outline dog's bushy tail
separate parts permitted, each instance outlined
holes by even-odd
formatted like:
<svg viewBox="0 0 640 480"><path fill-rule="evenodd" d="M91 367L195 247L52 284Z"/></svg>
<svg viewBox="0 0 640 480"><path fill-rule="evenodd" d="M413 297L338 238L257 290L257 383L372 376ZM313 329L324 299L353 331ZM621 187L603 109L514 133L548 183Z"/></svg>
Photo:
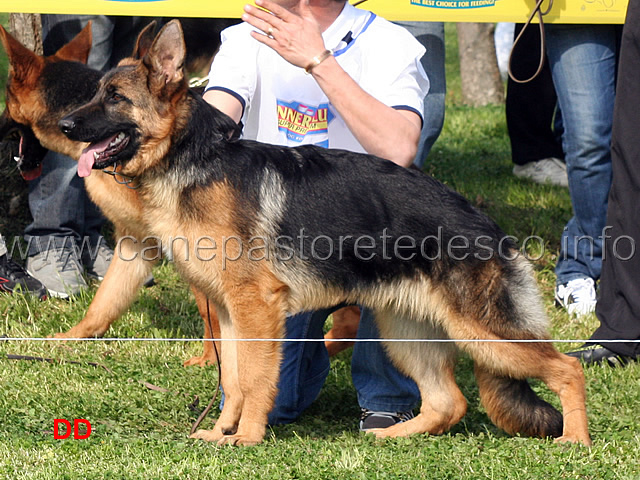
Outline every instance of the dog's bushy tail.
<svg viewBox="0 0 640 480"><path fill-rule="evenodd" d="M537 396L527 381L499 376L476 364L475 369L475 374L479 389L480 399L490 419L500 428L511 434L520 434L535 437L558 437L562 435L563 425L563 415L551 405Z"/></svg>

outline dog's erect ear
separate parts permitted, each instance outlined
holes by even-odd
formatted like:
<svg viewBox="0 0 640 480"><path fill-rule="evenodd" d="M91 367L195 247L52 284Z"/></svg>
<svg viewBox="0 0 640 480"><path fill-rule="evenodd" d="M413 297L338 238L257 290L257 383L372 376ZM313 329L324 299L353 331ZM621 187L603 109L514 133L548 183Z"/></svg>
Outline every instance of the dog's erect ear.
<svg viewBox="0 0 640 480"><path fill-rule="evenodd" d="M88 59L92 44L92 23L90 20L87 25L68 43L59 49L53 56L60 60L74 61L86 64Z"/></svg>
<svg viewBox="0 0 640 480"><path fill-rule="evenodd" d="M155 37L155 32L157 25L157 21L153 20L141 31L137 38L136 43L131 55L132 57L137 59L141 59L147 54L150 49Z"/></svg>
<svg viewBox="0 0 640 480"><path fill-rule="evenodd" d="M178 20L172 20L163 27L158 34L144 60L145 65L149 68L149 87L152 93L159 95L164 91L169 94L174 91L176 86L184 81L184 70L183 70L186 52L182 28Z"/></svg>
<svg viewBox="0 0 640 480"><path fill-rule="evenodd" d="M10 67L10 74L15 82L23 83L31 79L34 81L38 77L44 66L44 59L27 48L19 42L0 25L0 39L8 56Z"/></svg>

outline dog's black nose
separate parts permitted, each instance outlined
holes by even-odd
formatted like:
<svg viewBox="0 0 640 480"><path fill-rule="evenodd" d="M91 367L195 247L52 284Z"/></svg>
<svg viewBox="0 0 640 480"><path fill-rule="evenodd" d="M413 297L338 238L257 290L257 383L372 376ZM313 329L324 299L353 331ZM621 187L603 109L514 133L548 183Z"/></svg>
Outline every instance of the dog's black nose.
<svg viewBox="0 0 640 480"><path fill-rule="evenodd" d="M63 118L65 119L60 120L58 124L59 127L64 134L69 134L75 127L75 122L71 119Z"/></svg>

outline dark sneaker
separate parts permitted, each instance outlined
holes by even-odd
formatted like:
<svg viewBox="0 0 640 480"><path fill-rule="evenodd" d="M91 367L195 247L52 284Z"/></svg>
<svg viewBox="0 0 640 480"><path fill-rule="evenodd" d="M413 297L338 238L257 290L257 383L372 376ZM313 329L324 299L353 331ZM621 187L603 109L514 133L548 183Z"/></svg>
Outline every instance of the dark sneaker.
<svg viewBox="0 0 640 480"><path fill-rule="evenodd" d="M6 254L0 257L0 291L11 293L18 292L31 294L41 299L47 299L47 290L41 282L31 276L18 264L9 259Z"/></svg>
<svg viewBox="0 0 640 480"><path fill-rule="evenodd" d="M402 423L414 418L413 411L399 412L393 413L389 412L375 411L363 408L361 410L361 415L359 427L360 431L366 431L371 429L386 428L394 425L398 423Z"/></svg>
<svg viewBox="0 0 640 480"><path fill-rule="evenodd" d="M102 281L111 262L114 254L113 250L101 239L95 248L85 248L82 252L81 260L86 272L87 276Z"/></svg>
<svg viewBox="0 0 640 480"><path fill-rule="evenodd" d="M555 293L555 302L557 306L562 307L572 316L583 316L594 312L596 305L596 296L595 285L593 279L585 277L586 278L579 278L557 286Z"/></svg>
<svg viewBox="0 0 640 480"><path fill-rule="evenodd" d="M627 365L629 362L637 360L637 356L620 355L598 344L585 344L581 349L566 353L567 355L578 359L587 365L606 364L612 367L623 366Z"/></svg>
<svg viewBox="0 0 640 480"><path fill-rule="evenodd" d="M44 284L51 296L65 299L77 294L82 290L87 288L87 284L83 277L83 268L79 260L75 249L70 247L51 249L28 257L27 262L27 272Z"/></svg>

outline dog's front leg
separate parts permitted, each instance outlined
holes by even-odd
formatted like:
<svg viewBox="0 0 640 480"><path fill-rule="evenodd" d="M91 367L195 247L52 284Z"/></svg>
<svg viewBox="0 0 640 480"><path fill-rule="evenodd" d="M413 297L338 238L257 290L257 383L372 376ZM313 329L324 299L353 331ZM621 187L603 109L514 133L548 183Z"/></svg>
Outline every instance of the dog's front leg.
<svg viewBox="0 0 640 480"><path fill-rule="evenodd" d="M220 333L223 339L227 339L221 353L221 383L225 397L224 405L221 413L212 430L198 430L190 437L207 441L220 443L225 435L234 435L237 431L243 403L243 397L238 378L237 344L235 340L236 334L226 309L218 307L217 312L220 323Z"/></svg>
<svg viewBox="0 0 640 480"><path fill-rule="evenodd" d="M234 341L223 344L222 351L222 381L225 392L225 404L221 415L212 432L196 432L195 437L226 444L249 446L259 443L263 440L266 430L268 413L272 410L277 393L277 385L281 360L281 341L264 341L260 339L282 338L284 333L285 313L283 306L283 289L265 283L259 285L242 285L237 292L231 295L230 306L230 315ZM227 322L220 318L222 337L226 338ZM237 429L232 428L236 419ZM228 364L235 358L233 365ZM233 391L228 388L239 389Z"/></svg>
<svg viewBox="0 0 640 480"><path fill-rule="evenodd" d="M148 243L143 245L132 237L126 241L119 241L111 263L84 318L67 332L55 334L55 338L83 338L100 337L108 330L109 326L125 312L134 301L143 283L148 276L157 259L146 257L143 248L148 252L154 247Z"/></svg>

